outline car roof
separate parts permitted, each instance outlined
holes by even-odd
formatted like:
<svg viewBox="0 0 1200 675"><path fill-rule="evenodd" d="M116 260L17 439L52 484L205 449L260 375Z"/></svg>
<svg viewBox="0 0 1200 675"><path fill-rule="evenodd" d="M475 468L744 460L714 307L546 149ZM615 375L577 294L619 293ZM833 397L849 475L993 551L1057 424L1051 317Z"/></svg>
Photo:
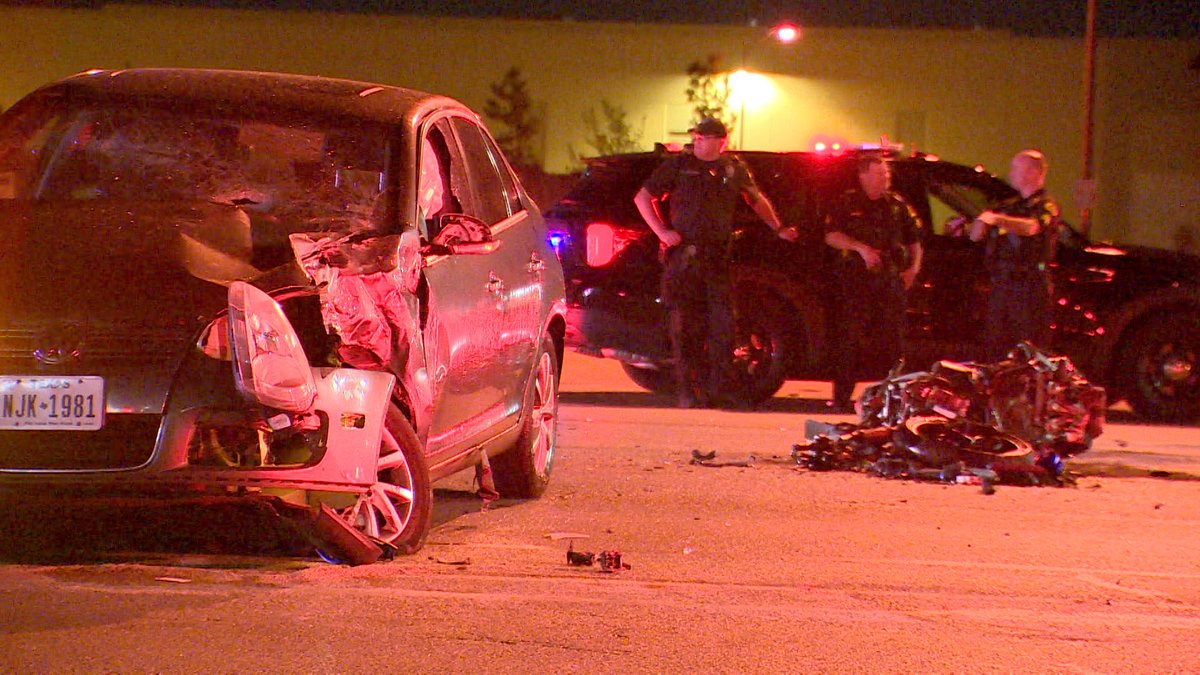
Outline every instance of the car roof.
<svg viewBox="0 0 1200 675"><path fill-rule="evenodd" d="M408 88L338 78L284 73L212 69L166 68L138 68L118 70L90 70L44 86L39 91L57 91L99 99L142 98L159 99L185 105L190 102L240 105L288 110L303 110L322 115L354 117L388 123L419 119L426 110L451 107L470 112L463 104L451 98Z"/></svg>

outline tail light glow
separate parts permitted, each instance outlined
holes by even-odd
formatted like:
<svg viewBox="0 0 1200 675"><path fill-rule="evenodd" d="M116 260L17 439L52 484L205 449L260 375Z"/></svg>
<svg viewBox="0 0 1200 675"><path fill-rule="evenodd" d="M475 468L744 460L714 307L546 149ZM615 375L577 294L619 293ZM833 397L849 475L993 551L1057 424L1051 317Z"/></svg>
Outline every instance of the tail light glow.
<svg viewBox="0 0 1200 675"><path fill-rule="evenodd" d="M601 267L609 264L617 255L615 231L613 227L606 223L590 223L586 229L586 247L585 260L590 267Z"/></svg>

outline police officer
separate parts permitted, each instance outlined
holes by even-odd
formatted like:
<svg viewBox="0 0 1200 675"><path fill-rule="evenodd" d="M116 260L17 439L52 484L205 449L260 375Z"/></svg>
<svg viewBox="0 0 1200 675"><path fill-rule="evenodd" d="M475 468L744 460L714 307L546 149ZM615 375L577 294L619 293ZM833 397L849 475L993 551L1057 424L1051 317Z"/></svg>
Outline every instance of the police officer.
<svg viewBox="0 0 1200 675"><path fill-rule="evenodd" d="M1019 342L1025 340L1043 348L1048 343L1052 292L1047 266L1054 258L1059 226L1059 207L1045 192L1044 185L1048 165L1041 151L1029 149L1017 153L1011 161L1009 179L1020 195L978 215L972 223L969 235L974 242L985 241L985 266L988 271L991 289L988 304L985 345L988 360L1000 360Z"/></svg>
<svg viewBox="0 0 1200 675"><path fill-rule="evenodd" d="M793 242L798 235L794 228L784 228L770 202L761 194L746 167L738 160L724 153L728 134L725 125L715 118L704 118L691 130L692 148L667 158L649 177L634 198L635 205L665 249L662 296L669 313L669 330L676 362L678 406L689 407L707 403L707 394L721 392L729 385L728 370L734 333L728 264L734 213L739 196L746 200L758 216L782 238ZM670 224L665 223L661 206L665 201L669 207Z"/></svg>
<svg viewBox="0 0 1200 675"><path fill-rule="evenodd" d="M833 398L827 405L839 412L851 412L854 386L860 378L880 379L902 354L905 325L906 294L920 270L923 252L919 239L920 221L914 210L901 196L890 191L890 169L881 154L864 154L857 163L858 186L846 191L826 214L824 242L837 251L833 268L835 302L830 333L834 369Z"/></svg>

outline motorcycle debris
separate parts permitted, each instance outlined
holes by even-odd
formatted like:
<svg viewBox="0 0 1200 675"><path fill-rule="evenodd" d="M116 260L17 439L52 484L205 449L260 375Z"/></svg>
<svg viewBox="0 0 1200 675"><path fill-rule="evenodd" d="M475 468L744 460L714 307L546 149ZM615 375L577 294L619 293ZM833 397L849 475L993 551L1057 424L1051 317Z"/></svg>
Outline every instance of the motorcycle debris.
<svg viewBox="0 0 1200 675"><path fill-rule="evenodd" d="M694 449L692 452L692 458L689 463L695 465L710 467L750 467L755 460L753 453L743 460L725 460L719 461L715 460L716 455L716 451L712 451L708 453L702 453Z"/></svg>

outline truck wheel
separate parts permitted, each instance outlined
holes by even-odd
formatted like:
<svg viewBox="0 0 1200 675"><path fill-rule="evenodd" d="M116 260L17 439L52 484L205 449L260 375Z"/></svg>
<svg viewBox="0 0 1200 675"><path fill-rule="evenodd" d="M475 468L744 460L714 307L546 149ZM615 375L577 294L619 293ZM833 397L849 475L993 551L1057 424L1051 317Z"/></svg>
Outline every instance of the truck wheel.
<svg viewBox="0 0 1200 675"><path fill-rule="evenodd" d="M786 378L788 365L793 359L794 332L790 315L778 301L765 300L756 294L739 297L730 371L731 379L731 392L708 392L711 401L729 400L757 404L771 398L782 386Z"/></svg>
<svg viewBox="0 0 1200 675"><path fill-rule="evenodd" d="M648 366L640 366L622 362L621 367L630 379L638 386L651 392L662 394L674 394L676 386L676 381L673 369L669 367L661 369Z"/></svg>
<svg viewBox="0 0 1200 675"><path fill-rule="evenodd" d="M1138 414L1156 421L1181 423L1195 420L1200 414L1200 318L1193 316L1160 316L1136 328L1125 341L1118 363L1117 379L1124 383L1129 403Z"/></svg>
<svg viewBox="0 0 1200 675"><path fill-rule="evenodd" d="M534 498L543 494L548 484L557 444L559 365L555 345L550 336L545 336L534 368L532 383L529 384L523 407L524 420L519 438L512 448L490 460L496 488L503 497L522 498Z"/></svg>

